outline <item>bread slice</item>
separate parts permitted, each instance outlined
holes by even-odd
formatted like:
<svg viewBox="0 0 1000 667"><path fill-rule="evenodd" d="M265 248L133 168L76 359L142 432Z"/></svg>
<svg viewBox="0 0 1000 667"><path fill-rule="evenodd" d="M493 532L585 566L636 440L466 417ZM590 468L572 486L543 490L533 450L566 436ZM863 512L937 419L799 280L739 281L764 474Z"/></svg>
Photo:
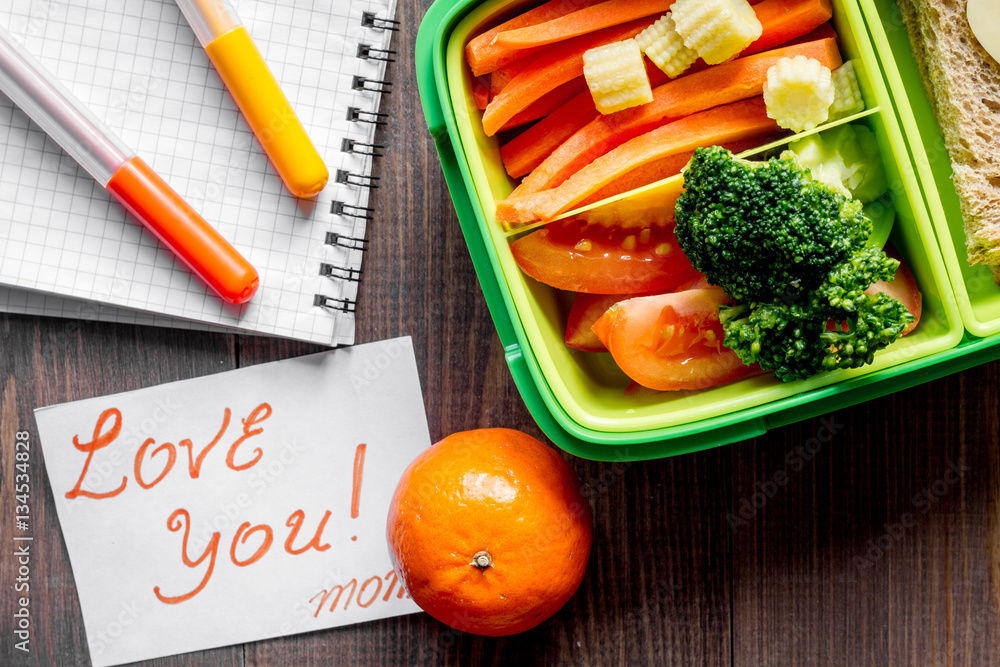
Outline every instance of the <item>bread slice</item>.
<svg viewBox="0 0 1000 667"><path fill-rule="evenodd" d="M1000 65L981 45L972 32L966 17L967 0L896 0L908 32L914 58L939 124L953 166L955 187L960 199L965 226L968 263L990 265L995 281L1000 285Z"/></svg>

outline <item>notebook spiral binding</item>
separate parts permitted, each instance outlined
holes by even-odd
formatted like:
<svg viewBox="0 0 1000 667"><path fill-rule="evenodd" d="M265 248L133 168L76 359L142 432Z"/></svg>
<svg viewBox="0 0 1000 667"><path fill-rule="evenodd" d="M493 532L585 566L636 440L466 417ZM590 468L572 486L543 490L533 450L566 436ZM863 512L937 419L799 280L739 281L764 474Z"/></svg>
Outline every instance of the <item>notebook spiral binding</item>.
<svg viewBox="0 0 1000 667"><path fill-rule="evenodd" d="M353 153L378 157L382 157L384 154L378 151L386 146L382 144L365 143L359 142L349 138L344 138L342 142L342 151L348 153Z"/></svg>
<svg viewBox="0 0 1000 667"><path fill-rule="evenodd" d="M352 89L360 91L365 91L383 93L387 93L391 92L391 82L383 80L370 79L359 75L355 75L352 80Z"/></svg>
<svg viewBox="0 0 1000 667"><path fill-rule="evenodd" d="M339 183L352 185L374 189L378 188L378 177L363 174L359 174L343 169L338 169L335 176L335 182Z"/></svg>
<svg viewBox="0 0 1000 667"><path fill-rule="evenodd" d="M346 280L353 282L360 282L361 276L361 270L352 268L341 267L333 264L325 263L320 263L319 275Z"/></svg>
<svg viewBox="0 0 1000 667"><path fill-rule="evenodd" d="M388 124L387 120L382 120L388 118L388 114L382 113L365 111L356 107L348 107L347 120L354 122L363 122L379 126L383 126Z"/></svg>
<svg viewBox="0 0 1000 667"><path fill-rule="evenodd" d="M362 207L351 205L336 200L331 203L331 214L367 220L372 220L374 209L367 207Z"/></svg>
<svg viewBox="0 0 1000 667"><path fill-rule="evenodd" d="M365 11L362 15L362 27L373 28L382 30L399 31L400 21L383 19L371 12Z"/></svg>
<svg viewBox="0 0 1000 667"><path fill-rule="evenodd" d="M314 298L314 306L323 307L348 313L354 313L356 309L356 302L350 299L344 299L331 297L317 293Z"/></svg>
<svg viewBox="0 0 1000 667"><path fill-rule="evenodd" d="M378 49L374 48L369 45L362 43L358 45L357 57L362 59L379 60L389 63L396 61L392 56L396 55L396 51L390 50Z"/></svg>
<svg viewBox="0 0 1000 667"><path fill-rule="evenodd" d="M319 265L319 275L336 280L360 282L362 273L360 269L324 262ZM374 210L370 207L348 204L335 199L331 204L330 214L367 221L373 219ZM343 169L338 169L333 180L337 183L371 189L378 188L378 177L357 173ZM350 106L347 111L347 121L363 123L377 127L388 125L388 114ZM374 157L382 157L385 144L367 143L344 137L340 148L343 152ZM369 248L367 239L345 235L338 232L328 231L325 238L325 244L351 250L365 251ZM313 306L349 313L355 313L356 301L350 298L338 298L316 293ZM356 57L360 59L391 63L395 62L396 51L374 47L366 43L358 43ZM391 82L354 75L352 81L352 90L382 93L391 93ZM363 12L361 22L362 27L378 30L399 31L400 21L384 19L371 12Z"/></svg>
<svg viewBox="0 0 1000 667"><path fill-rule="evenodd" d="M360 238L347 236L336 232L327 232L325 243L328 245L335 245L349 249L365 251L368 249L368 240Z"/></svg>

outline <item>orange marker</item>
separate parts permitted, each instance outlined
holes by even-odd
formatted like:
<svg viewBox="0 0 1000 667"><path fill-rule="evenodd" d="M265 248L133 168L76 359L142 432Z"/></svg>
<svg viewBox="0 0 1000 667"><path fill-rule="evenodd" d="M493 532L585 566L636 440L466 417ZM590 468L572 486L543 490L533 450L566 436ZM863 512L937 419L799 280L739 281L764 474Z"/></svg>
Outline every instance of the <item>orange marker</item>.
<svg viewBox="0 0 1000 667"><path fill-rule="evenodd" d="M299 197L313 197L321 191L329 178L327 167L313 145L252 39L227 0L176 0L177 3L276 170L290 192Z"/></svg>
<svg viewBox="0 0 1000 667"><path fill-rule="evenodd" d="M259 277L253 266L175 191L115 135L63 85L56 79L4 30L0 27L0 89L5 93L179 258L227 302L237 304L247 302L258 288Z"/></svg>
<svg viewBox="0 0 1000 667"><path fill-rule="evenodd" d="M226 302L238 304L248 301L257 289L259 278L256 270L218 231L206 223L194 209L138 156L134 156L121 165L113 174L106 188L118 201L145 224L154 235L181 257L192 270L209 284Z"/></svg>

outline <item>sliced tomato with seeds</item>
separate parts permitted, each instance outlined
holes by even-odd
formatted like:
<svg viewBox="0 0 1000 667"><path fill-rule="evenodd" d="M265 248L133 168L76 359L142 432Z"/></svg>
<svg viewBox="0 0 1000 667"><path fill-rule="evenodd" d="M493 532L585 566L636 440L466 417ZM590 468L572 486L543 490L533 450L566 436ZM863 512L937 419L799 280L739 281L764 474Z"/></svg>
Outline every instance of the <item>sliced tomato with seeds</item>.
<svg viewBox="0 0 1000 667"><path fill-rule="evenodd" d="M511 252L523 271L540 282L562 290L595 294L651 293L672 289L699 276L679 247L673 228L654 227L637 230L609 228L574 219L551 224L511 242Z"/></svg>
<svg viewBox="0 0 1000 667"><path fill-rule="evenodd" d="M565 339L566 345L571 348L586 352L601 353L608 351L592 330L592 327L601 316L616 303L639 296L648 296L652 294L636 294L612 295L577 293L574 297L567 320ZM707 279L700 274L698 277L679 286L674 291L708 287Z"/></svg>
<svg viewBox="0 0 1000 667"><path fill-rule="evenodd" d="M762 372L757 364L746 366L733 351L723 345L723 332L718 309L730 300L720 288L711 287L651 296L637 297L617 303L594 324L593 330L626 375L639 385L661 391L706 388Z"/></svg>
<svg viewBox="0 0 1000 667"><path fill-rule="evenodd" d="M616 303L631 298L636 295L612 295L576 293L567 320L565 338L565 342L568 347L581 351L596 353L607 352L607 348L603 345L591 328L604 313Z"/></svg>

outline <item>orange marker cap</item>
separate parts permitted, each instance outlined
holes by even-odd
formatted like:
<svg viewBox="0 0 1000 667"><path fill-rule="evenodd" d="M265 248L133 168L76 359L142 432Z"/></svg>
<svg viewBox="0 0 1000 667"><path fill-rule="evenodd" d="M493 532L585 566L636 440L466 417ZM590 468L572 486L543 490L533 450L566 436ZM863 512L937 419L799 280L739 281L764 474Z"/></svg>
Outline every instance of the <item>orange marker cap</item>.
<svg viewBox="0 0 1000 667"><path fill-rule="evenodd" d="M135 156L124 163L112 176L106 189L190 268L228 303L241 304L250 300L259 285L259 277L255 268L216 230L212 227L140 157Z"/></svg>

